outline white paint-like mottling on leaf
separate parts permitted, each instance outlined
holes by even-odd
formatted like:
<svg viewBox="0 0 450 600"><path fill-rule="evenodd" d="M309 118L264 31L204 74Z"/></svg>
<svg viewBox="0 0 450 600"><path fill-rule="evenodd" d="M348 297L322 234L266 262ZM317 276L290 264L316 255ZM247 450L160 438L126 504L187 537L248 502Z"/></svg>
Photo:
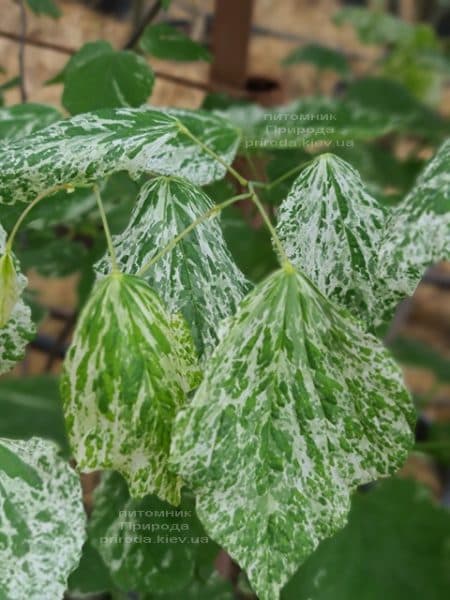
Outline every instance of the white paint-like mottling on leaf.
<svg viewBox="0 0 450 600"><path fill-rule="evenodd" d="M190 326L199 353L209 355L217 344L219 323L224 319L235 313L238 304L251 286L238 268L227 248L217 216L198 226L163 257L145 274L145 280L159 292L170 312L182 312ZM212 202L202 190L185 181L175 178L160 177L143 186L128 226L123 233L114 239L118 263L124 272L135 274L197 218L213 207ZM97 266L98 272L107 273L110 269L110 258L106 257Z"/></svg>
<svg viewBox="0 0 450 600"><path fill-rule="evenodd" d="M391 319L396 306L402 299L413 294L427 268L437 262L450 259L450 140L447 140L427 166L406 198L395 207L387 224L385 234L382 240L377 268L379 283L377 294L378 304L372 318L377 326Z"/></svg>
<svg viewBox="0 0 450 600"><path fill-rule="evenodd" d="M127 108L102 110L83 114L56 123L30 136L0 147L0 202L9 204L18 201L29 202L39 193L63 183L78 185L94 182L100 178L116 171L125 170L135 177L152 172L169 175L177 174L201 186L223 177L226 171L225 166L207 153L181 129L180 123L229 164L233 161L239 142L239 132L228 122L220 116L200 111L190 112L186 110L159 110L146 107L138 109Z"/></svg>
<svg viewBox="0 0 450 600"><path fill-rule="evenodd" d="M167 469L173 419L185 402L187 393L198 384L200 376L196 363L195 350L186 324L180 316L170 317L158 297L145 281L131 275L113 274L98 283L80 316L71 348L66 359L61 385L66 421L73 452L80 470L113 469L123 474L129 485L131 494L135 497L154 492L165 500L177 505L180 498L181 478Z"/></svg>
<svg viewBox="0 0 450 600"><path fill-rule="evenodd" d="M10 600L41 600L45 598L58 599L63 597L68 576L78 563L85 536L85 519L80 482L74 471L58 454L58 447L51 442L36 438L25 441L0 440L0 598Z"/></svg>
<svg viewBox="0 0 450 600"><path fill-rule="evenodd" d="M331 154L321 155L304 169L293 185L291 192L280 208L277 230L290 261L311 279L326 296L345 306L366 321L367 315L372 311L376 301L374 291L377 280L375 260L379 251L380 239L383 231L384 215L376 200L368 194L358 173L345 161Z"/></svg>
<svg viewBox="0 0 450 600"><path fill-rule="evenodd" d="M0 145L8 141L29 135L61 119L63 115L55 108L50 106L30 103L30 104L25 103L7 107L0 108Z"/></svg>
<svg viewBox="0 0 450 600"><path fill-rule="evenodd" d="M364 332L348 313L332 304L303 276L288 267L270 276L247 296L207 366L203 381L189 406L182 410L176 421L172 445L172 463L196 493L198 514L208 533L245 569L260 600L275 600L284 584L321 541L345 524L351 490L359 485L390 474L401 466L412 444L413 404L402 383L400 369L375 337Z"/></svg>
<svg viewBox="0 0 450 600"><path fill-rule="evenodd" d="M23 301L20 297L27 284L27 280L25 276L19 272L17 263L15 263L16 274L14 294L16 301L13 305L9 302L8 317L5 324L0 329L0 375L12 369L16 363L20 361L24 355L26 346L33 337L35 333L35 328L31 318L31 310ZM0 256L4 255L6 244L7 234L0 224ZM0 290L0 295L6 293L10 294L3 286ZM0 304L4 304L1 299ZM0 286L2 282L0 279Z"/></svg>

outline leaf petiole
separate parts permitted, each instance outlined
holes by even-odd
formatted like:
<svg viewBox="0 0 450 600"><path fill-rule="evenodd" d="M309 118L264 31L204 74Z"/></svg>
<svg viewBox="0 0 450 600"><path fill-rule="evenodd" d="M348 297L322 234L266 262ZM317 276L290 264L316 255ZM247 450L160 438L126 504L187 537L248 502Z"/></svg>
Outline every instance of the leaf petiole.
<svg viewBox="0 0 450 600"><path fill-rule="evenodd" d="M100 193L98 186L94 184L93 190L97 203L101 218L110 256L111 260L111 264L113 273L120 272L117 261L116 254L113 243L111 233L107 219Z"/></svg>
<svg viewBox="0 0 450 600"><path fill-rule="evenodd" d="M215 216L228 206L238 201L251 197L251 192L247 192L230 198L221 203L214 206L196 219L178 235L164 248L159 252L149 261L141 267L137 274L139 276L143 276L149 269L169 252L185 237L194 229L199 225L208 219Z"/></svg>
<svg viewBox="0 0 450 600"><path fill-rule="evenodd" d="M73 189L73 186L69 184L61 184L46 190L38 195L25 209L21 214L18 219L13 228L9 236L5 249L5 253L11 252L16 237L19 229L25 220L28 215L39 202L47 196L52 195L60 191Z"/></svg>

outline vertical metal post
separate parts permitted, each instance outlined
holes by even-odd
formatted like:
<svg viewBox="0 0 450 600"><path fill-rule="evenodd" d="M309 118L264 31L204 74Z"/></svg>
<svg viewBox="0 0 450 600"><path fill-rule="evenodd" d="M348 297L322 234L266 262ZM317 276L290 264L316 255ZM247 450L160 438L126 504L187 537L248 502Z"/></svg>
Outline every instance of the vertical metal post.
<svg viewBox="0 0 450 600"><path fill-rule="evenodd" d="M400 0L400 15L405 21L413 23L417 20L418 7L417 6L416 0Z"/></svg>
<svg viewBox="0 0 450 600"><path fill-rule="evenodd" d="M213 47L214 59L211 69L210 77L212 82L223 84L230 87L243 88L247 78L248 53L254 4L254 0L215 0L215 13L213 29Z"/></svg>

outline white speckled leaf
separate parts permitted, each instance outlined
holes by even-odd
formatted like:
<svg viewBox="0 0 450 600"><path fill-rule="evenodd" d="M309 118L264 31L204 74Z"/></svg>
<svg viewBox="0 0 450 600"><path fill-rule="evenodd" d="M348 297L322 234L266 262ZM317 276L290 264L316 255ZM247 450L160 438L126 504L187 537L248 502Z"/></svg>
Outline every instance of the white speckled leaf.
<svg viewBox="0 0 450 600"><path fill-rule="evenodd" d="M85 536L85 519L80 482L74 471L58 454L58 448L55 443L36 438L25 441L8 440L0 438L0 598L7 600L41 600L45 597L54 600L62 598L70 572L78 565Z"/></svg>
<svg viewBox="0 0 450 600"><path fill-rule="evenodd" d="M345 306L365 320L375 304L374 288L378 279L374 262L379 251L384 215L376 200L368 194L357 171L345 161L331 154L324 154L303 170L295 182L287 198L280 207L277 230L291 262L308 276L326 296Z"/></svg>
<svg viewBox="0 0 450 600"><path fill-rule="evenodd" d="M329 301L303 276L287 267L260 283L245 299L210 361L202 383L189 406L181 412L176 421L172 445L172 462L196 493L198 514L209 535L225 548L246 571L260 600L277 600L280 589L321 541L344 525L349 508L350 492L356 486L389 474L401 466L412 443L413 405L402 383L400 369L375 337L362 331L356 321Z"/></svg>
<svg viewBox="0 0 450 600"><path fill-rule="evenodd" d="M212 218L197 227L172 250L161 259L145 274L145 278L159 293L171 312L182 312L190 326L199 352L208 355L217 344L217 330L220 322L234 313L238 304L251 286L236 265L226 246L222 231L217 218ZM151 181L143 186L129 224L123 233L114 239L118 263L124 272L135 273L196 219L213 207L212 202L202 190L181 179L162 177ZM96 268L103 273L110 271L109 258L105 257Z"/></svg>
<svg viewBox="0 0 450 600"><path fill-rule="evenodd" d="M1 266L5 267L5 261L0 258L0 321L4 323L0 328L0 375L10 370L19 361L23 358L26 346L35 334L35 328L31 318L31 310L20 297L27 284L27 278L19 272L17 262L12 258L16 272L13 291L11 288L11 280L8 287L1 275L4 270ZM7 236L5 230L0 226L0 257L4 256Z"/></svg>
<svg viewBox="0 0 450 600"><path fill-rule="evenodd" d="M0 149L3 142L24 137L61 119L61 113L55 108L50 106L39 104L28 103L0 108Z"/></svg>
<svg viewBox="0 0 450 600"><path fill-rule="evenodd" d="M450 259L450 140L447 140L427 166L408 196L396 206L388 222L379 255L378 271L380 283L377 295L379 302L373 318L376 325L380 325L391 318L397 304L406 297L412 295L428 267L437 262Z"/></svg>
<svg viewBox="0 0 450 600"><path fill-rule="evenodd" d="M134 276L113 274L97 284L79 319L72 344L65 362L61 385L65 416L71 445L80 470L113 469L119 471L126 478L133 496L155 493L165 500L177 505L180 498L181 478L167 469L172 426L176 414L185 402L187 393L197 384L200 376L196 364L195 351L187 326L181 317L170 318L158 297L144 281Z"/></svg>
<svg viewBox="0 0 450 600"><path fill-rule="evenodd" d="M18 201L30 201L39 193L59 184L83 184L90 183L115 171L125 170L136 177L144 173L178 174L201 186L225 176L225 167L207 153L180 128L180 123L223 159L224 163L231 163L239 143L239 132L222 117L200 111L190 112L186 110L159 110L146 107L138 109L125 108L100 110L92 113L86 113L54 124L30 136L0 147L0 202L9 204Z"/></svg>

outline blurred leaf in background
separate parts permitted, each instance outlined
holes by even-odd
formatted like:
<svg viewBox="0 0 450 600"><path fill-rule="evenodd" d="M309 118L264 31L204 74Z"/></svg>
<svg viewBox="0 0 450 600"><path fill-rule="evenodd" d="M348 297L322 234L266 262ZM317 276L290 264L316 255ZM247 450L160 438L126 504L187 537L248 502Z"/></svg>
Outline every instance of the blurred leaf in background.
<svg viewBox="0 0 450 600"><path fill-rule="evenodd" d="M0 380L0 437L26 440L35 436L55 441L63 452L65 457L70 457L70 452L65 427L59 390L58 378L48 375L17 378L16 377L4 378Z"/></svg>
<svg viewBox="0 0 450 600"><path fill-rule="evenodd" d="M154 75L150 66L142 57L131 51L116 51L108 42L102 41L88 43L81 47L79 51L71 57L64 69L48 83L64 83L62 103L71 114L77 114L102 108L125 107L137 107L145 103L151 94L154 83Z"/></svg>
<svg viewBox="0 0 450 600"><path fill-rule="evenodd" d="M354 495L348 525L333 537L322 542L312 556L300 569L282 593L281 600L346 600L357 598L368 600L442 600L447 597L450 586L450 512L434 503L427 489L412 481L391 479L377 485L374 489Z"/></svg>
<svg viewBox="0 0 450 600"><path fill-rule="evenodd" d="M339 50L325 46L311 43L294 50L282 61L285 66L289 66L301 63L307 63L312 65L320 71L331 70L343 76L350 75L350 69L348 61L344 53Z"/></svg>
<svg viewBox="0 0 450 600"><path fill-rule="evenodd" d="M363 43L380 45L386 47L386 51L378 60L376 66L381 74L403 84L413 95L427 103L433 105L437 104L441 96L443 77L448 75L448 70L445 66L448 61L443 51L442 45L432 27L426 24L412 24L383 11L374 11L366 8L352 7L347 7L334 14L334 21L338 26L347 23L352 25ZM428 61L423 60L426 55L430 56Z"/></svg>
<svg viewBox="0 0 450 600"><path fill-rule="evenodd" d="M52 0L26 0L29 7L34 13L38 15L42 15L51 17L55 19L61 16L62 13L56 3Z"/></svg>
<svg viewBox="0 0 450 600"><path fill-rule="evenodd" d="M191 39L186 35L170 25L165 23L154 24L147 27L139 41L139 44L142 51L157 58L182 62L203 61L209 62L212 58L210 53L205 47Z"/></svg>

